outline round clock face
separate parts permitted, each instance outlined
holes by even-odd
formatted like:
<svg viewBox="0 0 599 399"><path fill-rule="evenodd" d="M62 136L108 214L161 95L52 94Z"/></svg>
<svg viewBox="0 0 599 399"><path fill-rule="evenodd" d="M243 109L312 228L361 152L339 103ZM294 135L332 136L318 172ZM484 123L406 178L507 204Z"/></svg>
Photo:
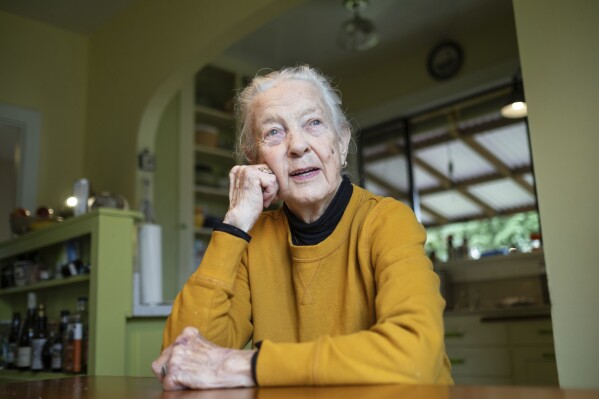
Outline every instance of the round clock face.
<svg viewBox="0 0 599 399"><path fill-rule="evenodd" d="M445 42L436 46L429 55L427 65L429 73L432 77L438 80L443 80L453 77L459 70L463 61L463 53L461 47L457 44L453 42Z"/></svg>

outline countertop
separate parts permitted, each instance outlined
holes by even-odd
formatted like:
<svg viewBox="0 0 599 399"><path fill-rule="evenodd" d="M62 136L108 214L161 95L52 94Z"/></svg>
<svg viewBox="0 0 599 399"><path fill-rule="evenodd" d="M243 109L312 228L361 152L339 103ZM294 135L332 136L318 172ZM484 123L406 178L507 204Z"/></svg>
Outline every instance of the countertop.
<svg viewBox="0 0 599 399"><path fill-rule="evenodd" d="M514 306L516 307L480 309L454 309L444 311L444 317L466 316L479 316L484 319L501 321L503 319L507 320L514 319L534 319L551 318L551 306Z"/></svg>

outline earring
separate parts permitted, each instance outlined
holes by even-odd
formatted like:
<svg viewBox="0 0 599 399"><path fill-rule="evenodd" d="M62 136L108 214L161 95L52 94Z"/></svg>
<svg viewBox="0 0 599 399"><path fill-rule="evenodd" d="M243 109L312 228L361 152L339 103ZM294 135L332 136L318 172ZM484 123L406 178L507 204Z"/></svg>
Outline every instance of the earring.
<svg viewBox="0 0 599 399"><path fill-rule="evenodd" d="M342 168L346 168L347 166L347 160L344 160L342 166Z"/></svg>

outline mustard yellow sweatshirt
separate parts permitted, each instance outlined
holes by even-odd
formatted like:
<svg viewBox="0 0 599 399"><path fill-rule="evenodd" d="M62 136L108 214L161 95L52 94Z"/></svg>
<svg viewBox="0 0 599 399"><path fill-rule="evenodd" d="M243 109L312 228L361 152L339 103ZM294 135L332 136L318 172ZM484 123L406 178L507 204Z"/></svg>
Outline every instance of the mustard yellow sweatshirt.
<svg viewBox="0 0 599 399"><path fill-rule="evenodd" d="M424 251L425 232L409 208L397 200L376 196L355 185L352 196L345 212L334 232L321 243L311 246L295 246L291 242L287 220L282 210L265 212L251 231L251 242L224 232L215 231L200 266L187 282L175 300L164 330L163 347L170 345L186 326L195 326L210 341L225 347L242 348L253 338L253 342L262 341L256 367L257 382L262 386L401 383L452 383L449 363L445 353L442 313L445 305L439 291L439 281Z"/></svg>

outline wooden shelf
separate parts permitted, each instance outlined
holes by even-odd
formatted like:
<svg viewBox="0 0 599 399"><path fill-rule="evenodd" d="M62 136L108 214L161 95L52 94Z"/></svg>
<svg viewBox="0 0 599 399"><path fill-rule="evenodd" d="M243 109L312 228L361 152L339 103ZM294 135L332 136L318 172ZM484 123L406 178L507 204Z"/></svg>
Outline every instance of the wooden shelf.
<svg viewBox="0 0 599 399"><path fill-rule="evenodd" d="M75 276L67 278L50 280L34 284L17 287L5 288L0 289L0 296L2 296L26 292L42 290L44 289L74 284L86 282L89 282L91 276L87 275L83 275L79 276Z"/></svg>

